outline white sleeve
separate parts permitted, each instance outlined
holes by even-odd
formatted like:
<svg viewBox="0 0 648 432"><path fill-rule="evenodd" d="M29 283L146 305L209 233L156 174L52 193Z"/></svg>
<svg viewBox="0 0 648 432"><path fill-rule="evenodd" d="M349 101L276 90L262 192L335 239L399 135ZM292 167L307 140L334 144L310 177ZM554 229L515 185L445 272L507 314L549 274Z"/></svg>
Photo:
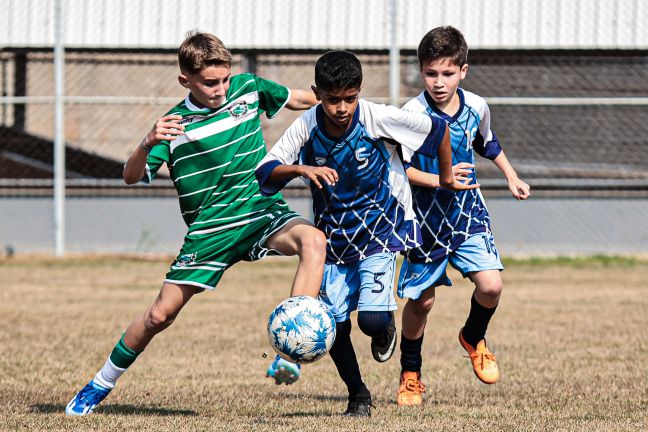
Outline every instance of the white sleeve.
<svg viewBox="0 0 648 432"><path fill-rule="evenodd" d="M310 117L314 117L314 110L311 109L296 119L269 151L267 155L263 158L257 166L257 168L271 161L277 161L285 165L290 165L295 163L298 159L302 147L307 141L309 137L310 127L309 129Z"/></svg>
<svg viewBox="0 0 648 432"><path fill-rule="evenodd" d="M445 122L440 119L434 119L426 114L405 111L393 106L376 104L362 100L361 113L364 117L364 123L370 133L376 138L384 138L397 141L405 149L409 149L432 157L436 157L438 147L445 133Z"/></svg>
<svg viewBox="0 0 648 432"><path fill-rule="evenodd" d="M400 109L407 112L421 112L419 107L420 103L418 105L416 99L411 100ZM410 163L415 152L407 147L401 147L402 158L405 163Z"/></svg>
<svg viewBox="0 0 648 432"><path fill-rule="evenodd" d="M493 134L490 128L490 110L487 104L484 102L482 109L483 111L481 115L481 120L479 126L479 131L483 138L486 143L493 139Z"/></svg>

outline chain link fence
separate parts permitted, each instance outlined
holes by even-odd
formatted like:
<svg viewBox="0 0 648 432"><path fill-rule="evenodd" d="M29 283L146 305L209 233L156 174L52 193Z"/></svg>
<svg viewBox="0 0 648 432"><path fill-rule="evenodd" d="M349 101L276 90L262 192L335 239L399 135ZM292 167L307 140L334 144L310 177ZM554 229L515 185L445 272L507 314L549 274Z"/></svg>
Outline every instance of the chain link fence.
<svg viewBox="0 0 648 432"><path fill-rule="evenodd" d="M477 169L484 193L493 213L494 229L501 251L515 254L648 253L648 233L642 228L648 207L648 50L524 50L472 49L469 56L469 73L461 87L485 97L491 106L493 128L520 177L532 185L534 196L530 203L517 203L509 196L505 182L492 163L481 159ZM184 232L171 182L163 175L148 187L125 187L120 175L126 158L157 118L187 95L177 81L178 70L175 49L67 48L65 58L65 142L66 146L67 250L71 252L118 252L175 253ZM52 217L54 112L54 55L50 48L3 46L0 39L0 215L0 245L8 252L51 252L54 237ZM293 88L309 88L313 81L313 65L325 49L234 49L233 73L250 71ZM368 99L386 104L389 100L389 58L387 49L356 49L364 67L365 81L361 94ZM403 49L400 58L400 103L404 103L423 89L414 50ZM299 114L284 110L276 119L264 122L264 135L269 147ZM309 192L298 186L285 194L294 208L310 216Z"/></svg>

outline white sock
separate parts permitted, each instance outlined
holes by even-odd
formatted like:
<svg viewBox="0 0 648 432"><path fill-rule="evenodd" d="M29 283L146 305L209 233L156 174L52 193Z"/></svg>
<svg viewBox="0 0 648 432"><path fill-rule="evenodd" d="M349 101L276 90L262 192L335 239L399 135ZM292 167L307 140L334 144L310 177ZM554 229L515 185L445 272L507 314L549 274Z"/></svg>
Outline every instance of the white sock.
<svg viewBox="0 0 648 432"><path fill-rule="evenodd" d="M102 368L94 378L95 382L103 387L110 389L113 389L115 385L117 380L127 369L125 368L120 368L114 365L109 357Z"/></svg>

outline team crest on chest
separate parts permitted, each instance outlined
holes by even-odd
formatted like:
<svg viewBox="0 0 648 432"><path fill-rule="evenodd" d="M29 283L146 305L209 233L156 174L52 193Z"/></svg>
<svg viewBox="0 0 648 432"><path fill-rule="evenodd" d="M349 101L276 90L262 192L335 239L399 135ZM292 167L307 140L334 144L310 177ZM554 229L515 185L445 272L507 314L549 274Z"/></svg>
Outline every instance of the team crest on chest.
<svg viewBox="0 0 648 432"><path fill-rule="evenodd" d="M249 110L247 104L243 101L242 101L233 105L229 108L228 109L229 114L233 117L237 119L241 118L247 114Z"/></svg>
<svg viewBox="0 0 648 432"><path fill-rule="evenodd" d="M326 158L324 157L317 157L316 155L315 160L315 162L317 166L321 166L325 165L326 161Z"/></svg>

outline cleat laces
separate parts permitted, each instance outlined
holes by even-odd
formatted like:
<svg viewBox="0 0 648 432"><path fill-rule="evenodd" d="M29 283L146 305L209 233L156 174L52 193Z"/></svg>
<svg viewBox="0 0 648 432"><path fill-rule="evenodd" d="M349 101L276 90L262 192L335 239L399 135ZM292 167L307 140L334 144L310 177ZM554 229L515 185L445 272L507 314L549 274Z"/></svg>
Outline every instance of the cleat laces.
<svg viewBox="0 0 648 432"><path fill-rule="evenodd" d="M418 393L420 394L425 392L426 391L426 387L421 381L414 379L410 378L405 381L404 385L404 389L412 393Z"/></svg>

